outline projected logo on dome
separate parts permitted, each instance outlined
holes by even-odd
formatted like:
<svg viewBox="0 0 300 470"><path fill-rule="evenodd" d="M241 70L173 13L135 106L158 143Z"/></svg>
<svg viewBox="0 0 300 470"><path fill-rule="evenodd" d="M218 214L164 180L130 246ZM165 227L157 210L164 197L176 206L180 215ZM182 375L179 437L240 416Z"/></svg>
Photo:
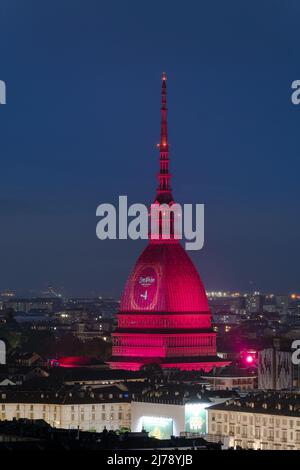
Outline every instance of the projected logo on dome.
<svg viewBox="0 0 300 470"><path fill-rule="evenodd" d="M133 303L136 308L153 308L157 302L158 284L158 275L156 271L153 267L142 267L136 274L134 282L133 291Z"/></svg>

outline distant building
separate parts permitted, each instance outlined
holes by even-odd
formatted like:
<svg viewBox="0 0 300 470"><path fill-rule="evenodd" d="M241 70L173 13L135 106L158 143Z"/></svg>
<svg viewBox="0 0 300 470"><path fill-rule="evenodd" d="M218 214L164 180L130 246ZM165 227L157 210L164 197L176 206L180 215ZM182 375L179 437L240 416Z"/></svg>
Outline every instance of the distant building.
<svg viewBox="0 0 300 470"><path fill-rule="evenodd" d="M212 371L208 374L203 375L203 379L210 384L213 390L230 390L234 389L243 390L252 390L257 388L257 374L256 370L245 368L240 368L232 366L227 367L222 369L216 369Z"/></svg>
<svg viewBox="0 0 300 470"><path fill-rule="evenodd" d="M292 293L289 304L288 317L288 322L291 324L299 324L300 320L300 296L293 294Z"/></svg>
<svg viewBox="0 0 300 470"><path fill-rule="evenodd" d="M264 390L276 390L291 389L293 385L292 364L291 357L293 352L289 351L280 351L273 347L260 351L258 354L258 388Z"/></svg>
<svg viewBox="0 0 300 470"><path fill-rule="evenodd" d="M237 326L241 323L242 318L239 314L226 313L222 312L224 313L217 313L212 315L212 323L214 331L216 331L219 335L222 334L228 333L233 328Z"/></svg>
<svg viewBox="0 0 300 470"><path fill-rule="evenodd" d="M12 362L17 365L27 367L31 367L35 365L42 364L43 364L44 361L40 355L34 352L23 352L15 351L11 353L9 358L11 363Z"/></svg>
<svg viewBox="0 0 300 470"><path fill-rule="evenodd" d="M108 339L104 332L103 331L98 324L94 325L89 325L85 323L80 323L76 324L76 330L74 331L74 335L80 340L84 342L87 341L94 339L102 339L106 340Z"/></svg>
<svg viewBox="0 0 300 470"><path fill-rule="evenodd" d="M232 295L224 293L225 294L219 293L211 292L207 293L208 297L209 305L213 315L223 314L226 315L243 315L245 312L245 296L238 294L237 296L236 294Z"/></svg>
<svg viewBox="0 0 300 470"><path fill-rule="evenodd" d="M10 290L7 290L0 292L0 297L1 301L3 301L13 298L15 295L16 294L12 291Z"/></svg>
<svg viewBox="0 0 300 470"><path fill-rule="evenodd" d="M114 316L118 311L120 307L120 301L110 298L101 298L100 307L101 313L103 317L103 318L112 319Z"/></svg>
<svg viewBox="0 0 300 470"><path fill-rule="evenodd" d="M100 365L98 366L82 368L84 367L57 368L52 370L52 375L54 379L66 385L74 385L78 384L82 387L96 388L103 385L111 385L123 383L127 384L145 382L146 378L145 372L139 372L107 369L105 364Z"/></svg>
<svg viewBox="0 0 300 470"><path fill-rule="evenodd" d="M254 314L261 313L263 310L264 303L265 297L261 294L257 292L254 292L254 293L247 296L246 299L246 312L249 314Z"/></svg>
<svg viewBox="0 0 300 470"><path fill-rule="evenodd" d="M44 312L51 313L56 311L60 308L61 304L61 299L50 297L52 298L12 298L11 300L7 300L4 305L4 308L8 309L11 308L16 312L26 312L26 313L34 311Z"/></svg>
<svg viewBox="0 0 300 470"><path fill-rule="evenodd" d="M0 367L0 386L11 385L21 385L28 381L35 379L43 379L49 377L47 370L40 367L20 367L22 366L17 367L13 365L9 364L9 365Z"/></svg>
<svg viewBox="0 0 300 470"><path fill-rule="evenodd" d="M288 314L289 308L289 300L290 300L288 295L276 295L275 298L277 310L280 315L281 316L285 316Z"/></svg>
<svg viewBox="0 0 300 470"><path fill-rule="evenodd" d="M39 312L34 311L30 311L30 313L26 313L18 312L14 315L14 319L17 323L22 324L28 324L33 328L40 328L44 325L44 329L49 329L50 325L55 324L56 320L43 311Z"/></svg>

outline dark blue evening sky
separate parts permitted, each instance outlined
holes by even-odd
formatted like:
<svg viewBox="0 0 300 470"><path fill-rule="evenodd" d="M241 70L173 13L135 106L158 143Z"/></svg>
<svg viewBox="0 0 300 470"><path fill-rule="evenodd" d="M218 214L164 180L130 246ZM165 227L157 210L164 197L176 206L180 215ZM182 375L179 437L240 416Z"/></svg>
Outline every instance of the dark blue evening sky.
<svg viewBox="0 0 300 470"><path fill-rule="evenodd" d="M192 255L207 289L255 289L280 292L300 291L299 143L300 127L300 108L291 104L291 81L300 78L300 3L296 0L161 1L37 0L0 0L0 79L7 83L7 106L0 106L1 165L0 204L0 289L11 288L20 291L42 288L49 283L64 287L67 294L88 295L94 293L119 295L130 269L145 243L129 241L98 241L95 235L97 205L102 202L115 202L119 194L127 194L130 202L151 202L155 195L158 154L155 145L159 137L160 109L160 76L164 69L168 75L169 136L170 137L174 195L177 201L205 203L205 249Z"/></svg>

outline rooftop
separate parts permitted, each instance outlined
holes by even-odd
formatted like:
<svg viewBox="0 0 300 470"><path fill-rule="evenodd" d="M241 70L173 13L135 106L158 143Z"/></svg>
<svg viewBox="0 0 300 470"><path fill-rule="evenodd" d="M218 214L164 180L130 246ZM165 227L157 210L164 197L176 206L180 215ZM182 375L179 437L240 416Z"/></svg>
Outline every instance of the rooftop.
<svg viewBox="0 0 300 470"><path fill-rule="evenodd" d="M196 449L221 449L220 444L211 443L202 438L198 438L172 437L168 439L159 440L148 436L148 433L144 431L137 433L126 432L120 433L104 430L100 433L88 432L66 429L57 429L53 428L45 422L41 420L34 421L21 419L23 420L6 421L0 422L0 435L12 437L9 442L0 442L0 450L29 449L59 449L63 450L82 449L87 450L116 449L120 450L125 449L157 449L161 448L166 449L198 447ZM18 436L22 441L18 440Z"/></svg>
<svg viewBox="0 0 300 470"><path fill-rule="evenodd" d="M251 368L247 367L243 368L232 365L233 366L228 366L221 368L215 368L209 373L203 374L204 379L205 378L213 378L211 377L220 378L243 378L256 377L257 375L257 369L255 368Z"/></svg>
<svg viewBox="0 0 300 470"><path fill-rule="evenodd" d="M214 405L210 408L210 412L214 410L227 411L268 414L300 417L300 394L295 392L259 392L257 393L249 394L245 397L227 401L221 404Z"/></svg>
<svg viewBox="0 0 300 470"><path fill-rule="evenodd" d="M115 385L116 386L103 387L98 389L86 390L75 386L71 387L65 386L60 386L55 390L51 389L47 390L28 390L15 386L5 386L0 389L0 403L37 403L65 405L80 404L95 404L109 402L124 402L129 401L129 395L127 389L123 387Z"/></svg>

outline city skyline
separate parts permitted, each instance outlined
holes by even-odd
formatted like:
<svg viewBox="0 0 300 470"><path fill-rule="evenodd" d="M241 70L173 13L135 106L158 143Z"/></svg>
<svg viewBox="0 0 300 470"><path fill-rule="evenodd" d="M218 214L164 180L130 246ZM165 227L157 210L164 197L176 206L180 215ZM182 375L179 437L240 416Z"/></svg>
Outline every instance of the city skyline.
<svg viewBox="0 0 300 470"><path fill-rule="evenodd" d="M80 295L74 291L67 292L64 286L46 286L46 283L44 289L32 288L26 291L25 290L5 289L0 289L0 298L22 298L46 297L85 298L83 297L92 298L99 298L108 299L113 298L117 300L120 299L121 295L114 295L110 292L96 291L90 291L85 294L87 295ZM239 290L233 289L229 290L219 289L210 290L205 288L205 291L208 297L232 297L258 295L262 295L266 297L281 296L286 296L292 299L300 299L300 291L261 291L253 289L254 290Z"/></svg>
<svg viewBox="0 0 300 470"><path fill-rule="evenodd" d="M300 3L293 0L214 1L115 2L72 0L35 1L1 0L0 5L0 148L1 162L0 211L0 449L14 455L24 450L57 452L96 451L102 467L115 464L143 469L163 465L199 467L203 450L220 451L231 460L242 450L300 450L300 219L297 212L300 204L298 139L300 116L299 18Z"/></svg>

